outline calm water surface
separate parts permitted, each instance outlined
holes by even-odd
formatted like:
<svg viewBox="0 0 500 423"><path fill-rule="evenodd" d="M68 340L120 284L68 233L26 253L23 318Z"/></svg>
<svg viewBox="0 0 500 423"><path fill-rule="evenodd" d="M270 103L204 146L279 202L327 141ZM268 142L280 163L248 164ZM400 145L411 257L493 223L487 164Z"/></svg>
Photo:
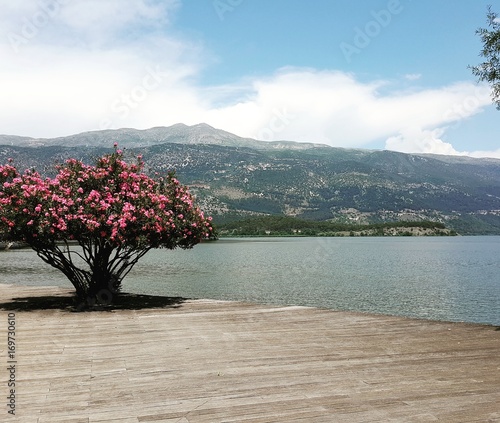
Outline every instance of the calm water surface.
<svg viewBox="0 0 500 423"><path fill-rule="evenodd" d="M130 292L199 298L248 301L271 304L295 304L343 310L353 310L440 320L463 321L500 325L500 237L402 238L268 238L224 239L214 243L201 244L190 250L154 250L144 257L124 281L124 290ZM62 274L46 265L31 251L16 250L0 253L0 283L71 286Z"/></svg>

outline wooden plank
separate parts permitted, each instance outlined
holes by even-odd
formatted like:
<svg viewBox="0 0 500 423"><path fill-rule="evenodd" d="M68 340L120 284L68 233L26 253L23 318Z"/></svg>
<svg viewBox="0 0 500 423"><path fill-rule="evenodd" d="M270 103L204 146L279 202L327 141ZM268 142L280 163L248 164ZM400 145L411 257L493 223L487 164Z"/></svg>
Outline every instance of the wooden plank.
<svg viewBox="0 0 500 423"><path fill-rule="evenodd" d="M185 301L175 307L78 313L58 309L43 310L27 297L68 296L71 291L53 287L39 288L0 285L0 315L6 328L7 313L23 302L23 311L15 311L17 330L16 417L8 421L33 422L109 423L170 422L391 422L500 422L500 331L494 327L470 324L438 322L298 307L281 307L206 300ZM6 364L6 340L0 342L0 352ZM6 397L7 387L5 383L0 389L1 396Z"/></svg>

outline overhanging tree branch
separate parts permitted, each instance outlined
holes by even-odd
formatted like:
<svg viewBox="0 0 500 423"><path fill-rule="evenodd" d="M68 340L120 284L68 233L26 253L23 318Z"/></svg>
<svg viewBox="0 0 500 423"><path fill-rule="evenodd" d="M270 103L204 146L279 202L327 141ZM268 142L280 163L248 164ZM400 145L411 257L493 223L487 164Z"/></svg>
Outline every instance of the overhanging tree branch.
<svg viewBox="0 0 500 423"><path fill-rule="evenodd" d="M480 28L475 32L481 39L483 46L480 55L488 60L476 66L469 66L473 75L477 77L479 82L484 81L489 83L492 89L491 95L493 101L496 105L497 109L500 110L500 19L497 13L493 12L492 7L488 5L487 22L490 29Z"/></svg>

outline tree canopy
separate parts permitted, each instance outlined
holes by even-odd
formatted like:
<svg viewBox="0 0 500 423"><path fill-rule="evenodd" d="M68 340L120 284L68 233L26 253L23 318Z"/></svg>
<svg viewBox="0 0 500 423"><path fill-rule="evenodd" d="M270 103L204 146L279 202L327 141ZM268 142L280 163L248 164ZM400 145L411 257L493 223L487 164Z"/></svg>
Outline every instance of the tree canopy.
<svg viewBox="0 0 500 423"><path fill-rule="evenodd" d="M121 282L140 258L153 248L190 248L205 239L213 237L214 231L210 220L195 204L193 198L186 187L181 185L172 172L164 178L153 179L143 172L144 164L140 155L132 165L125 162L123 152L115 146L115 151L98 159L93 167L74 159L68 159L65 165L58 167L55 178L43 178L35 170L27 170L21 174L11 162L0 167L0 233L6 241L17 241L26 243L47 263L63 272L74 285L80 304L86 307L112 302L121 289Z"/></svg>
<svg viewBox="0 0 500 423"><path fill-rule="evenodd" d="M478 77L479 81L486 81L492 86L492 96L493 102L497 104L497 109L500 110L500 19L497 13L493 12L489 5L487 15L487 22L490 29L484 28L479 28L476 32L480 37L483 44L483 48L479 54L487 60L477 66L471 66L472 73Z"/></svg>

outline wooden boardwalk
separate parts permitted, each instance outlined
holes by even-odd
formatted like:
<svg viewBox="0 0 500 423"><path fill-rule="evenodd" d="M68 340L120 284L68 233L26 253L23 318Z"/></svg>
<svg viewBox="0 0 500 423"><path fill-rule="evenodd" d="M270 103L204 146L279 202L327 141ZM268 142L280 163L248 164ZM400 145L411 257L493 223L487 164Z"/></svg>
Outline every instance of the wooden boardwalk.
<svg viewBox="0 0 500 423"><path fill-rule="evenodd" d="M166 301L167 307L81 313L51 309L55 296L67 296L69 291L56 288L34 288L0 285L0 352L1 356L0 421L30 423L114 423L281 422L324 423L349 422L500 422L500 331L494 327L436 322L298 307L277 307L207 300ZM16 328L16 417L7 414L7 315L15 312ZM46 297L40 302L22 297Z"/></svg>

